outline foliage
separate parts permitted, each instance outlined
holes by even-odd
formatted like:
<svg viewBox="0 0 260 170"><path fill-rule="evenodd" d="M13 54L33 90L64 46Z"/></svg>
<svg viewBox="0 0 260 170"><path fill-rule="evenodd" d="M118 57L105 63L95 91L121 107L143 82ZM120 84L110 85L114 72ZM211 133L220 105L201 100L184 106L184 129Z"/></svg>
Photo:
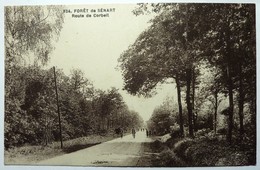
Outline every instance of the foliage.
<svg viewBox="0 0 260 170"><path fill-rule="evenodd" d="M174 121L176 121L173 116L171 109L170 110L168 106L167 108L167 103L164 103L164 104L155 108L151 117L148 122L148 129L154 132L158 135L162 135L170 132L171 131L171 127L174 123Z"/></svg>
<svg viewBox="0 0 260 170"><path fill-rule="evenodd" d="M163 151L162 151L159 156L160 157L160 161L156 161L159 163L157 164L156 165L156 166L165 167L181 167L185 166L185 162L176 155L172 150L168 149L167 149Z"/></svg>
<svg viewBox="0 0 260 170"><path fill-rule="evenodd" d="M214 131L217 132L217 125L218 107L223 98L228 99L227 126L227 139L232 145L232 134L236 125L235 118L237 103L239 119L239 129L241 140L244 134L244 108L246 104L250 105L250 113L253 117L251 124L255 126L256 122L254 118L256 114L255 107L255 98L256 94L255 87L256 49L255 32L255 5L251 4L212 4L160 3L150 4L140 3L133 12L137 15L154 12L158 15L151 21L152 25L138 37L135 43L128 48L120 57L121 66L125 82L125 87L130 93L145 94L149 93L155 87L158 82L162 83L169 77L176 79L176 84L178 85L176 77L181 76L182 88L185 82L186 88L186 99L189 130L189 135L193 137L193 129L197 131L198 114L209 111L202 110L203 107L209 110L213 105L214 122ZM211 70L212 80L205 83L197 80L196 72L205 74L205 70L201 67L204 66L209 70ZM249 79L253 87L248 86ZM194 93L198 89L198 94ZM155 69L157 73L153 73Z"/></svg>
<svg viewBox="0 0 260 170"><path fill-rule="evenodd" d="M92 134L97 134L102 131L107 133L118 126L124 126L125 129L132 127L138 127L142 126L142 120L138 113L129 110L125 104L121 95L117 89L113 88L106 91L95 89L91 81L85 77L83 71L76 69L71 70L71 75L65 75L61 69L56 70L58 98L59 100L57 104L54 82L53 69L43 69L42 66L47 64L51 53L54 49L53 43L58 40L64 20L63 6L7 6L5 9L5 133L5 148L7 149L16 146L21 146L27 144L42 144L47 145L52 142L60 139L58 124L57 105L60 107L61 117L62 135L65 140L84 136Z"/></svg>
<svg viewBox="0 0 260 170"><path fill-rule="evenodd" d="M170 127L171 131L170 129L171 137L173 138L177 138L182 136L180 130L180 129L177 125L176 127L176 123L175 125Z"/></svg>
<svg viewBox="0 0 260 170"><path fill-rule="evenodd" d="M125 129L129 129L133 127L139 128L144 125L142 119L137 112L130 111L125 104L122 97L116 88L112 88L106 91L96 90L87 78L85 78L84 73L78 70L77 71L73 70L71 77L65 75L61 70L57 70L57 77L60 111L61 111L62 133L64 140L85 136L92 134L96 134L102 131L106 132L115 130L113 128L121 127ZM17 77L15 82L20 84L19 88L21 96L16 95L11 103L9 98L6 98L5 103L5 147L9 148L13 146L20 146L26 144L47 144L60 139L57 121L58 119L53 73L53 69L45 70L33 66L31 67L19 67L21 74L25 73L23 77ZM18 101L17 97L21 97Z"/></svg>
<svg viewBox="0 0 260 170"><path fill-rule="evenodd" d="M26 143L38 143L43 138L44 134L49 134L43 132L45 128L52 121L50 116L54 113L48 110L53 110L53 104L50 95L52 92L50 88L50 79L48 79L48 72L41 73L37 63L46 64L49 58L49 55L53 49L53 40L57 40L62 27L64 17L61 6L48 6L44 7L40 6L36 6L32 7L28 6L7 6L5 9L5 128L5 146L8 147L15 145L20 145ZM32 55L35 66L28 66L27 60L28 62ZM45 118L41 115L45 113ZM27 64L27 67L21 66Z"/></svg>
<svg viewBox="0 0 260 170"><path fill-rule="evenodd" d="M186 150L186 154L187 158L191 163L194 166L221 166L226 165L224 166L233 165L237 165L235 166L244 165L249 165L248 158L243 151L240 150L236 148L232 148L225 145L225 142L221 142L217 140L212 140L207 138L205 139L197 140L195 144L191 146ZM211 155L206 157L205 156L205 155Z"/></svg>
<svg viewBox="0 0 260 170"><path fill-rule="evenodd" d="M35 57L35 62L39 62L44 64L49 60L49 55L54 48L52 44L53 43L53 39L57 40L63 24L64 20L64 14L61 6L32 6L34 7L26 6L6 6L5 9L5 43L6 63L7 69L15 64L20 63L26 61L25 57L32 53Z"/></svg>

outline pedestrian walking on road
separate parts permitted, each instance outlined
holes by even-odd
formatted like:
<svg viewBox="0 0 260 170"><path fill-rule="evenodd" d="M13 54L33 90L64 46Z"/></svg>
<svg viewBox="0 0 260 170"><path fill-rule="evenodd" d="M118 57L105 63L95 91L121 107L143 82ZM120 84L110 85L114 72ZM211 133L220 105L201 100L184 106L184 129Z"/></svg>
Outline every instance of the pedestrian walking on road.
<svg viewBox="0 0 260 170"><path fill-rule="evenodd" d="M120 134L121 138L123 138L123 134L124 132L123 128L120 128Z"/></svg>
<svg viewBox="0 0 260 170"><path fill-rule="evenodd" d="M135 134L136 132L134 128L133 127L132 132L133 138L135 138Z"/></svg>

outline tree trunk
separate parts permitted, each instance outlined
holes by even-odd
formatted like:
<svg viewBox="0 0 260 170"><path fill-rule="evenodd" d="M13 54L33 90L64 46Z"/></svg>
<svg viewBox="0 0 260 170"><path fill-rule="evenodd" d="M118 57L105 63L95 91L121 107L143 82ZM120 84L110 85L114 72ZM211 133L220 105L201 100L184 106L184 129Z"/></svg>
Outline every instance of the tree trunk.
<svg viewBox="0 0 260 170"><path fill-rule="evenodd" d="M217 116L218 102L218 94L217 89L214 94L215 101L214 114L214 132L216 135L217 129Z"/></svg>
<svg viewBox="0 0 260 170"><path fill-rule="evenodd" d="M58 94L57 83L56 76L55 67L53 67L54 73L54 82L55 86L56 98L57 108L58 116L59 128L60 138L61 150L63 147L63 143L62 134L61 121L61 117L59 105L59 98Z"/></svg>
<svg viewBox="0 0 260 170"><path fill-rule="evenodd" d="M195 109L194 111L195 107L195 79L196 81L195 74L195 69L193 66L192 71L192 108L193 112L192 116L193 124L194 131L196 132L196 120Z"/></svg>
<svg viewBox="0 0 260 170"><path fill-rule="evenodd" d="M192 105L190 99L190 93L191 77L191 70L189 67L186 71L186 84L187 88L186 93L186 99L188 114L189 131L189 135L190 137L194 137L193 131L192 116L193 115L192 110Z"/></svg>
<svg viewBox="0 0 260 170"><path fill-rule="evenodd" d="M239 128L240 136L240 140L242 143L242 140L244 132L243 120L244 118L243 110L244 106L244 99L243 84L242 68L241 62L239 65L239 114L240 130Z"/></svg>
<svg viewBox="0 0 260 170"><path fill-rule="evenodd" d="M101 122L101 130L104 130L104 117L102 115Z"/></svg>
<svg viewBox="0 0 260 170"><path fill-rule="evenodd" d="M45 138L45 144L47 147L48 143L48 139L46 138L48 138L47 134L48 130L47 131L48 126L47 117L45 114L45 136L44 134Z"/></svg>
<svg viewBox="0 0 260 170"><path fill-rule="evenodd" d="M232 52L230 44L231 44L230 40L232 39L231 35L231 31L229 25L230 25L230 21L228 18L227 21L224 25L226 32L225 38L226 44L226 50L225 59L224 59L227 65L226 64L227 80L227 84L229 100L228 124L227 141L228 141L230 145L232 145L232 141L233 123L234 106L233 95L233 86L232 73L232 69L231 65L235 63L230 59L233 58L234 53Z"/></svg>
<svg viewBox="0 0 260 170"><path fill-rule="evenodd" d="M110 121L110 128L114 129L113 128L114 117L113 115Z"/></svg>
<svg viewBox="0 0 260 170"><path fill-rule="evenodd" d="M182 106L181 99L181 90L180 85L179 78L177 75L175 80L176 80L177 93L178 101L179 113L180 129L181 136L184 136L183 120Z"/></svg>
<svg viewBox="0 0 260 170"><path fill-rule="evenodd" d="M189 27L188 22L189 18L188 14L189 16L188 9L189 11L188 4L186 4L186 8L185 23L186 23L185 30L186 35L185 40L184 49L186 52L186 53L185 57L188 63L188 68L186 70L186 87L187 85L186 94L186 99L188 114L189 133L189 136L193 138L194 136L193 132L192 115L193 117L192 109L192 105L190 99L190 91L192 71L192 65L193 59L191 62L190 60L191 58L188 59L188 53L189 49L188 44L188 37Z"/></svg>
<svg viewBox="0 0 260 170"><path fill-rule="evenodd" d="M107 130L109 130L110 124L110 118L107 118Z"/></svg>
<svg viewBox="0 0 260 170"><path fill-rule="evenodd" d="M232 139L233 123L233 112L234 108L233 99L233 86L232 77L230 71L231 73L230 68L230 64L228 61L227 72L227 79L228 87L229 103L229 107L228 124L228 129L227 140L231 146L232 143Z"/></svg>

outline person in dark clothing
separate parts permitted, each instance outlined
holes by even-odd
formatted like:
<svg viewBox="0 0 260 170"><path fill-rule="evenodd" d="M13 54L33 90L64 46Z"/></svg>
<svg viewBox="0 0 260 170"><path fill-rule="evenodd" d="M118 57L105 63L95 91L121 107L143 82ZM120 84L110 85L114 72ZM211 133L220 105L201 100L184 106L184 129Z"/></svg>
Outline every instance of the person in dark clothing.
<svg viewBox="0 0 260 170"><path fill-rule="evenodd" d="M124 129L120 128L120 133L121 139L123 136L123 130Z"/></svg>
<svg viewBox="0 0 260 170"><path fill-rule="evenodd" d="M134 128L132 128L132 133L134 139L135 137L136 132Z"/></svg>

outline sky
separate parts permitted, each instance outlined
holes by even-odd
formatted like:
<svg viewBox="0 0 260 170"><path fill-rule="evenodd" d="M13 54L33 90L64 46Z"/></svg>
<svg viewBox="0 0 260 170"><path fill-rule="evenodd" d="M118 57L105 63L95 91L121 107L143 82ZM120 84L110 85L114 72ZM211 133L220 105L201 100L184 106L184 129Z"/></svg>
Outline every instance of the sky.
<svg viewBox="0 0 260 170"><path fill-rule="evenodd" d="M55 49L49 58L51 58L49 66L57 66L58 68L62 68L65 74L69 75L71 69L80 69L84 72L86 77L92 81L95 88L106 90L112 87L118 88L120 93L123 97L129 109L137 111L145 121L149 119L155 107L161 104L166 96L172 96L176 98L176 93L175 86L172 84L162 85L157 87L157 94L151 98L148 98L133 96L122 90L124 82L120 70L116 69L120 55L123 51L127 49L129 45L133 44L140 33L146 29L149 25L148 21L154 16L154 14L137 16L133 15L132 11L136 6L135 4L113 5L94 5L68 6L64 7L73 13L66 13L63 27L61 31L59 40L55 45ZM90 12L92 8L96 10L101 9L110 9L115 12L110 12L108 17L93 17L93 14L101 14L97 12L96 13ZM71 16L74 14L74 9L84 9L88 9L88 13L80 13L83 14L91 14L92 17L77 18ZM107 12L103 12L103 14L107 14Z"/></svg>

